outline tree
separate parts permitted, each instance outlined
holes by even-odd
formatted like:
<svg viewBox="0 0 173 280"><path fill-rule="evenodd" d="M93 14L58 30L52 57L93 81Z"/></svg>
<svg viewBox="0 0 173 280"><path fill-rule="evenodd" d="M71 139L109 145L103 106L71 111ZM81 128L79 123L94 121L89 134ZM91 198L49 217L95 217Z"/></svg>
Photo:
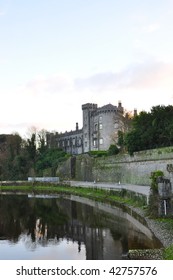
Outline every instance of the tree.
<svg viewBox="0 0 173 280"><path fill-rule="evenodd" d="M47 146L46 139L47 131L43 129L39 131L38 130L37 137L37 141L38 151L41 155L43 153L47 150Z"/></svg>
<svg viewBox="0 0 173 280"><path fill-rule="evenodd" d="M15 167L15 161L16 157L20 154L22 147L22 138L16 133L14 134L4 134L0 135L0 161L1 175L1 179L4 180L12 180L17 178L17 173Z"/></svg>
<svg viewBox="0 0 173 280"><path fill-rule="evenodd" d="M125 136L125 144L130 154L136 151L149 149L169 146L173 145L173 106L169 105L170 106L162 106L158 106L152 107L151 112L147 112L143 111L137 116L135 116L132 122L132 128Z"/></svg>

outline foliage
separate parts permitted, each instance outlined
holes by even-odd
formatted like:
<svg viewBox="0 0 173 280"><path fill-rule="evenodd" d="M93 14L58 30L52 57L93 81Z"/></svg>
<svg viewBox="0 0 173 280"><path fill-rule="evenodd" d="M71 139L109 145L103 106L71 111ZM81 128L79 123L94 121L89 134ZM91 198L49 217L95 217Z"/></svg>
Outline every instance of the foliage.
<svg viewBox="0 0 173 280"><path fill-rule="evenodd" d="M149 202L147 210L149 216L154 218L158 217L158 205L159 201L158 192L158 185L157 181L158 177L163 176L164 176L164 174L161 170L157 170L153 172L152 172L150 176L151 182L151 192L149 198Z"/></svg>
<svg viewBox="0 0 173 280"><path fill-rule="evenodd" d="M118 146L123 147L124 145L124 132L120 131L118 131L118 144L117 142Z"/></svg>
<svg viewBox="0 0 173 280"><path fill-rule="evenodd" d="M110 146L108 150L108 155L117 155L119 152L119 150L117 146L113 144L111 145Z"/></svg>
<svg viewBox="0 0 173 280"><path fill-rule="evenodd" d="M137 151L156 148L169 146L173 145L173 106L169 105L170 106L163 106L157 105L159 106L152 107L151 112L147 112L143 111L138 115L133 118L132 123L132 127L130 131L126 133L124 141L126 146L129 153L132 154Z"/></svg>
<svg viewBox="0 0 173 280"><path fill-rule="evenodd" d="M45 131L37 132L32 130L30 136L25 140L21 138L18 134L5 135L0 135L0 180L26 180L30 176L43 176L44 170L49 168L51 171L51 176L55 176L56 169L59 163L66 159L68 156L65 152L57 148L52 149L47 147L45 139Z"/></svg>
<svg viewBox="0 0 173 280"><path fill-rule="evenodd" d="M36 164L35 169L36 167L36 173L41 176L43 175L42 173L44 169L51 168L52 172L51 176L55 176L55 173L59 163L60 163L66 159L67 159L68 155L62 150L58 148L50 148L44 151L44 152L39 154Z"/></svg>
<svg viewBox="0 0 173 280"><path fill-rule="evenodd" d="M150 176L151 182L151 189L154 190L152 191L157 193L158 191L158 185L157 181L158 177L164 176L164 175L163 171L159 170L155 170L157 171L152 172Z"/></svg>
<svg viewBox="0 0 173 280"><path fill-rule="evenodd" d="M91 151L87 153L91 156L97 157L108 156L108 152L106 151Z"/></svg>
<svg viewBox="0 0 173 280"><path fill-rule="evenodd" d="M99 151L90 151L87 153L91 156L96 157L100 157L112 155L115 155L119 153L119 150L117 146L113 144L109 147L108 151L103 150Z"/></svg>

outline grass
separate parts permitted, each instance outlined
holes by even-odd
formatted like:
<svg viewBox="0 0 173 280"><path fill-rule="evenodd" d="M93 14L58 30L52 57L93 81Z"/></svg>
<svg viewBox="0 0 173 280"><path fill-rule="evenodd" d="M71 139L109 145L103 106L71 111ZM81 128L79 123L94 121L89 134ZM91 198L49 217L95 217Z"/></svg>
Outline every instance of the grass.
<svg viewBox="0 0 173 280"><path fill-rule="evenodd" d="M163 255L163 259L166 260L173 260L173 243L172 245L164 249Z"/></svg>
<svg viewBox="0 0 173 280"><path fill-rule="evenodd" d="M162 225L166 230L171 231L173 230L173 219L171 218L159 218L157 219L161 224L162 222ZM166 260L173 260L173 244L163 250L163 259Z"/></svg>
<svg viewBox="0 0 173 280"><path fill-rule="evenodd" d="M125 204L130 205L136 207L143 207L144 205L144 201L139 199L138 201L135 197L129 197L126 192L125 194L123 191L112 191L94 188L74 187L67 186L53 185L35 185L29 184L31 185L26 185L4 186L0 186L0 192L24 193L45 194L71 194L86 197L97 200L107 202L115 202L121 204Z"/></svg>

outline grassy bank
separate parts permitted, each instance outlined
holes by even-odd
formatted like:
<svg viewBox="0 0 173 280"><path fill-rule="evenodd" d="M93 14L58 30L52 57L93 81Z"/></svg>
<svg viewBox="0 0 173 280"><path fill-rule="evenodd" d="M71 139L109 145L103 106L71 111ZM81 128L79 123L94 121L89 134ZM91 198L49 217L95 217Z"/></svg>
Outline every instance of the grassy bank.
<svg viewBox="0 0 173 280"><path fill-rule="evenodd" d="M123 191L125 190L118 191L106 190L94 188L72 187L67 185L37 184L33 184L29 183L31 184L21 185L1 185L0 188L0 192L3 193L22 193L43 194L64 194L69 195L71 194L85 197L101 201L108 202L117 202L115 203L130 205L136 207L145 207L145 201L141 198L137 199L133 196L129 196L128 192Z"/></svg>

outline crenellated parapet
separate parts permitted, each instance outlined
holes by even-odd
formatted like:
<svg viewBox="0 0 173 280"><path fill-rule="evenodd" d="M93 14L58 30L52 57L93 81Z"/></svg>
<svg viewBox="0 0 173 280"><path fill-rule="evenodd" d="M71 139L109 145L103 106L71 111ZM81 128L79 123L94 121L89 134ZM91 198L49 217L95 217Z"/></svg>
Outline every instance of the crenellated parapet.
<svg viewBox="0 0 173 280"><path fill-rule="evenodd" d="M87 103L82 105L82 110L97 110L97 104L91 103Z"/></svg>

